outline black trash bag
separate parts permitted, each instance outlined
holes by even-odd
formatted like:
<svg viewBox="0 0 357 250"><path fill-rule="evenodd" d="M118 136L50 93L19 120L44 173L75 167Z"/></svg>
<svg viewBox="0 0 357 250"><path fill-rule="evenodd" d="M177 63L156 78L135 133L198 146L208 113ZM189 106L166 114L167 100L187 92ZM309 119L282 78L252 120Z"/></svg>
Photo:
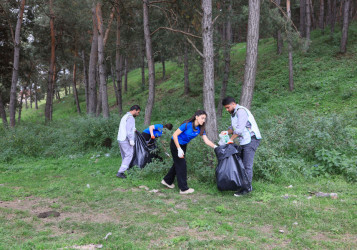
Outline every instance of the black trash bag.
<svg viewBox="0 0 357 250"><path fill-rule="evenodd" d="M142 134L137 131L135 133L135 138L134 153L133 158L129 166L129 168L130 168L135 165L141 167L139 168L144 168L146 164L150 163L152 160L153 156L153 152L156 148L156 142L155 142L148 146L148 145L145 139L142 135Z"/></svg>
<svg viewBox="0 0 357 250"><path fill-rule="evenodd" d="M216 168L216 178L217 188L221 191L232 191L245 190L249 189L250 185L243 163L239 155L240 150L238 145L234 144L227 144L225 145L219 146L215 149L215 153L218 160L218 164Z"/></svg>

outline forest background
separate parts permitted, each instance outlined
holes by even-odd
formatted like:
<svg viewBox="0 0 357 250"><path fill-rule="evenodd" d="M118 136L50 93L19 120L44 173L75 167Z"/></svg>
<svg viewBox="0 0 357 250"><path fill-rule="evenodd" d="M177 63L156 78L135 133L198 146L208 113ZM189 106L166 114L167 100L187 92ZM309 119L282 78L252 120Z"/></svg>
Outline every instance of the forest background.
<svg viewBox="0 0 357 250"><path fill-rule="evenodd" d="M105 247L136 248L177 247L215 248L254 247L274 248L289 247L356 247L356 221L357 139L356 56L357 46L356 1L250 1L199 1L9 1L1 2L0 50L1 54L0 109L3 125L0 129L0 222L1 247L36 248L54 248L78 245L101 244ZM136 120L136 128L141 131L151 124L172 122L175 129L198 109L206 109L209 115L208 136L216 141L218 132L227 128L231 119L219 104L225 95L232 96L251 109L263 134L263 139L255 157L253 194L240 200L233 199L231 192L217 192L215 182L215 168L217 161L213 151L197 139L190 145L187 157L190 184L198 193L188 198L181 198L176 191L161 189L159 182L172 163L166 154L171 134L167 133L160 139L159 148L164 161L155 161L143 169L132 169L126 182L114 179L121 160L116 138L120 117L134 104L139 104L144 111ZM38 213L51 209L61 212L61 216L39 219ZM338 194L338 199L316 198L317 191ZM109 232L114 233L107 241L102 238Z"/></svg>

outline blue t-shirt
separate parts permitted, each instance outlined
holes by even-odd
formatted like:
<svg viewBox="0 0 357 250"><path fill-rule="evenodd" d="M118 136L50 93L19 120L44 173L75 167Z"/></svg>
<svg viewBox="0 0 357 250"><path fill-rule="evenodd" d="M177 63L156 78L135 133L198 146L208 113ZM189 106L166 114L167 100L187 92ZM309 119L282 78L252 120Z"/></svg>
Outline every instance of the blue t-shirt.
<svg viewBox="0 0 357 250"><path fill-rule="evenodd" d="M178 136L178 141L180 145L184 145L188 143L198 135L200 134L200 126L195 127L195 129L196 131L193 130L192 122L190 122L186 123L188 124L184 123L178 128L183 132ZM203 135L205 135L205 131L204 130Z"/></svg>
<svg viewBox="0 0 357 250"><path fill-rule="evenodd" d="M163 132L163 125L161 124L155 124L154 127L153 133L156 138L161 136ZM150 130L151 129L147 128L142 132L149 134L150 136Z"/></svg>

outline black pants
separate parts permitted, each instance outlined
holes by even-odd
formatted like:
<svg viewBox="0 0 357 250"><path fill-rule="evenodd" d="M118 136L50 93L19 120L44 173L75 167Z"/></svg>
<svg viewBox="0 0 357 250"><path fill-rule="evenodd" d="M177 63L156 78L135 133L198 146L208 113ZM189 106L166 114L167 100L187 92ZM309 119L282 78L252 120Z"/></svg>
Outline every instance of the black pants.
<svg viewBox="0 0 357 250"><path fill-rule="evenodd" d="M171 139L170 148L174 163L167 174L164 178L165 182L170 185L174 182L175 176L177 176L177 180L178 186L181 191L185 191L189 189L187 183L187 167L185 158L179 158L177 148L173 140L174 139ZM187 144L185 145L180 145L181 149L186 153L186 148Z"/></svg>
<svg viewBox="0 0 357 250"><path fill-rule="evenodd" d="M146 142L149 142L151 139L151 135L144 132L142 132L143 137L145 138Z"/></svg>

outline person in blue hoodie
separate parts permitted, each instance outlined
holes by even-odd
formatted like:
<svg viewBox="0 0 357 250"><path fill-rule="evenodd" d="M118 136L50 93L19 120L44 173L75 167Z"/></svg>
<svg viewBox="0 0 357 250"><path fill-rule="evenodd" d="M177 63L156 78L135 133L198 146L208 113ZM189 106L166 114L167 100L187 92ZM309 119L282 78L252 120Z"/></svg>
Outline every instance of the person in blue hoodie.
<svg viewBox="0 0 357 250"><path fill-rule="evenodd" d="M169 123L168 124L162 125L163 124L158 124L152 125L145 129L142 133L143 136L147 142L149 142L156 139L156 138L161 137L164 129L165 128L172 131L173 125Z"/></svg>
<svg viewBox="0 0 357 250"><path fill-rule="evenodd" d="M178 129L174 133L171 140L170 147L171 152L173 160L173 164L169 171L160 183L171 189L175 187L173 183L176 175L179 189L180 189L180 194L189 194L194 192L194 188L189 188L187 182L187 167L185 158L184 158L186 151L187 144L193 139L199 135L201 136L205 144L213 148L213 149L217 147L213 142L208 139L205 132L205 122L207 117L207 113L203 110L199 110L189 119L184 121Z"/></svg>

